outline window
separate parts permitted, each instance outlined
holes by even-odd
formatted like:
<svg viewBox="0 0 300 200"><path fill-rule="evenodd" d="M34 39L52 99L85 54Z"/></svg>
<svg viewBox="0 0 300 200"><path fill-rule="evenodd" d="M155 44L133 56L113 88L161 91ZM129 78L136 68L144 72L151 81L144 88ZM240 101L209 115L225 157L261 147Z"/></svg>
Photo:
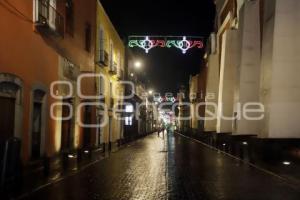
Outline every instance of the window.
<svg viewBox="0 0 300 200"><path fill-rule="evenodd" d="M45 27L49 28L55 32L62 36L64 36L65 21L63 16L56 10L61 8L61 1L55 0L34 0L33 5L34 6L33 11L34 20L36 27ZM45 29L40 29L43 30Z"/></svg>
<svg viewBox="0 0 300 200"><path fill-rule="evenodd" d="M74 28L74 11L73 4L72 0L67 0L66 3L66 32L72 36L73 36Z"/></svg>
<svg viewBox="0 0 300 200"><path fill-rule="evenodd" d="M104 30L102 26L100 26L99 33L99 41L100 39L99 43L100 51L103 51L104 49L105 35Z"/></svg>
<svg viewBox="0 0 300 200"><path fill-rule="evenodd" d="M104 95L105 85L104 79L101 75L100 77L99 82L99 91L100 95Z"/></svg>
<svg viewBox="0 0 300 200"><path fill-rule="evenodd" d="M105 31L103 27L101 25L98 30L99 30L99 34L98 32L99 39L97 39L99 43L97 47L97 50L99 62L100 63L104 66L108 66L109 64L109 54L106 50L106 42Z"/></svg>
<svg viewBox="0 0 300 200"><path fill-rule="evenodd" d="M125 117L125 125L128 126L132 126L132 117Z"/></svg>
<svg viewBox="0 0 300 200"><path fill-rule="evenodd" d="M89 52L90 52L91 48L91 25L88 23L86 23L85 30L85 50Z"/></svg>

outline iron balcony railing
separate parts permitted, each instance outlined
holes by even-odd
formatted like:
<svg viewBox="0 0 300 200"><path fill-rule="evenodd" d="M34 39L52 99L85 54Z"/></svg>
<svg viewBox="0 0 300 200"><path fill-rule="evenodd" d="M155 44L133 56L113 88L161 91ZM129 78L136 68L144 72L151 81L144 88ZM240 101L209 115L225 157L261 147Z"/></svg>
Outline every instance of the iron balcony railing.
<svg viewBox="0 0 300 200"><path fill-rule="evenodd" d="M55 7L54 7L50 4L49 0L36 0L36 4L38 7L38 19L39 25L45 26L48 28L49 28L56 33L62 36L64 36L64 17L57 11Z"/></svg>

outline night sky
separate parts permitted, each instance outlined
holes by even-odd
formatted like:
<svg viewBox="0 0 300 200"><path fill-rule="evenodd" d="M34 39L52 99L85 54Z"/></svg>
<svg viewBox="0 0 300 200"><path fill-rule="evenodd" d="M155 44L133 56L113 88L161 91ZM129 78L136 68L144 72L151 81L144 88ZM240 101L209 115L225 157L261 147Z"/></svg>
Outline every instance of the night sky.
<svg viewBox="0 0 300 200"><path fill-rule="evenodd" d="M158 35L201 36L205 40L213 28L215 13L215 9L213 0L186 0L176 4L175 1L163 0L101 0L102 3L114 25L122 38L125 42L128 35ZM179 49L156 48L151 50L148 55L142 50L134 49L134 53L144 63L143 72L139 73L144 74L148 88L152 88L157 92L165 93L170 92L176 93L180 85L187 84L191 74L195 74L199 72L202 65L203 50L195 49L189 51L184 55Z"/></svg>

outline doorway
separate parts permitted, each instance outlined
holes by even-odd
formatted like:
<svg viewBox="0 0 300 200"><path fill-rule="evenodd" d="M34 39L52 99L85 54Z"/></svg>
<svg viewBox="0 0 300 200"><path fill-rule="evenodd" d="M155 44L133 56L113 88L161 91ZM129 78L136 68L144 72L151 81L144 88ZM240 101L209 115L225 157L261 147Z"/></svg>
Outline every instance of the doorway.
<svg viewBox="0 0 300 200"><path fill-rule="evenodd" d="M5 142L8 139L14 137L14 133L15 115L15 98L0 97L0 105L1 109L0 116L0 145L2 146Z"/></svg>
<svg viewBox="0 0 300 200"><path fill-rule="evenodd" d="M41 146L41 133L42 115L42 103L38 102L34 102L33 109L32 128L32 149L31 155L32 153L32 159L38 159L40 158Z"/></svg>
<svg viewBox="0 0 300 200"><path fill-rule="evenodd" d="M109 120L109 136L108 140L109 144L109 151L111 151L112 147L112 118L110 115Z"/></svg>
<svg viewBox="0 0 300 200"><path fill-rule="evenodd" d="M83 147L85 148L89 148L91 143L91 128L89 127L84 127L83 132L84 136L83 134ZM90 106L85 106L84 117L84 124L87 125L91 125L92 121L91 117L92 111L92 107Z"/></svg>
<svg viewBox="0 0 300 200"><path fill-rule="evenodd" d="M97 128L96 135L96 140L95 144L96 148L102 147L100 146L102 145L104 140L103 135L103 127L98 126ZM103 120L102 121L102 116L98 115L97 118L98 125L100 125L101 124Z"/></svg>
<svg viewBox="0 0 300 200"><path fill-rule="evenodd" d="M46 91L43 87L43 89L35 89L33 90L33 94L31 118L31 130L30 128L31 134L31 159L34 160L40 159L40 158L44 151L44 147L45 133L46 129L45 128L45 109L46 111L45 103L45 99Z"/></svg>
<svg viewBox="0 0 300 200"><path fill-rule="evenodd" d="M62 119L61 137L61 147L62 151L66 151L70 150L71 146L71 140L72 122L72 117L71 119L63 120ZM62 107L62 118L66 118L72 114L69 107L70 106L64 105ZM64 103L68 104L72 104L70 102L70 100L64 100Z"/></svg>

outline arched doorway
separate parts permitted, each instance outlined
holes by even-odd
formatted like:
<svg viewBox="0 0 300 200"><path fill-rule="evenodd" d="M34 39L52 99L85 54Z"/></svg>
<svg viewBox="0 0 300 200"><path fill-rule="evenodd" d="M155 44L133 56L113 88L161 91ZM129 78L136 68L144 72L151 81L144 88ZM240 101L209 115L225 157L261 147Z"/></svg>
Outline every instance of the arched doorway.
<svg viewBox="0 0 300 200"><path fill-rule="evenodd" d="M4 144L7 140L14 137L21 138L22 132L21 134L22 128L22 88L23 84L20 78L12 74L0 73L0 111L1 109L0 116L0 155L2 156Z"/></svg>

